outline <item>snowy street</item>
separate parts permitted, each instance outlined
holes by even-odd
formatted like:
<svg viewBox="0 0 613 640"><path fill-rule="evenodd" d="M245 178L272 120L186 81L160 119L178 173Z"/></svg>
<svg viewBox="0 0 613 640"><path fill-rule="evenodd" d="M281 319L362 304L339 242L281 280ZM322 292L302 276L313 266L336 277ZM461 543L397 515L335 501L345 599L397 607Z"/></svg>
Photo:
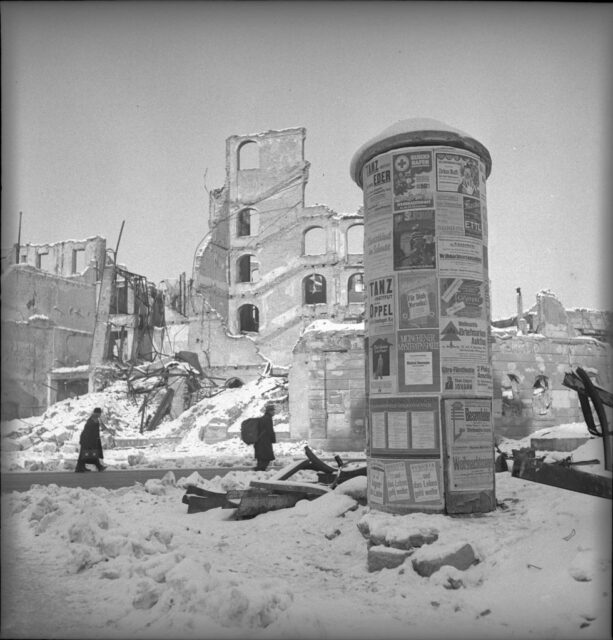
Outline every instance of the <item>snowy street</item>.
<svg viewBox="0 0 613 640"><path fill-rule="evenodd" d="M610 630L611 578L611 501L519 480L504 472L496 475L499 508L494 513L466 518L421 514L394 517L370 511L343 492L359 496L365 489L365 478L356 478L321 498L243 521L232 520L232 508L189 514L181 499L185 491L168 479L114 491L42 487L3 496L3 558L11 559L3 569L3 584L11 583L11 592L3 606L2 637L95 638L143 637L280 638L526 638L607 638ZM438 541L420 548L398 568L367 572L367 542L356 525L364 518L390 541L422 527L437 529ZM468 541L481 561L463 572L447 565L426 579L412 569L411 558ZM232 471L223 479L199 482L201 486L220 489L243 486L258 473ZM185 485L188 479L176 478L177 485Z"/></svg>

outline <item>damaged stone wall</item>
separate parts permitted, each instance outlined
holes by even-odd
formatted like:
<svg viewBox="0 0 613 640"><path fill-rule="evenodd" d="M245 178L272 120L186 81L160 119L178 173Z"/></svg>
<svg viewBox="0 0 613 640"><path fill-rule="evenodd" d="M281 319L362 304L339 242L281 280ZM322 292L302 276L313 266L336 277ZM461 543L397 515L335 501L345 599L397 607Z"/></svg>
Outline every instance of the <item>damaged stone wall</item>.
<svg viewBox="0 0 613 640"><path fill-rule="evenodd" d="M611 347L607 344L591 338L547 337L541 334L513 335L495 334L493 348L494 407L495 431L499 435L515 439L520 439L541 428L561 424L583 421L577 393L563 385L564 374L578 366L583 367L597 385L609 390L613 382Z"/></svg>
<svg viewBox="0 0 613 640"><path fill-rule="evenodd" d="M259 350L254 340L247 336L241 335L230 335L222 317L215 310L206 308L196 316L190 316L187 350L197 354L200 362L207 375L213 379L215 385L222 386L226 383L237 379L244 384L257 378L266 366L268 362L259 354Z"/></svg>
<svg viewBox="0 0 613 640"><path fill-rule="evenodd" d="M1 397L2 419L24 418L41 414L48 405L53 390L48 385L48 373L57 367L75 367L88 362L93 336L91 332L77 330L55 325L50 319L44 316L33 316L24 321L2 321L2 380Z"/></svg>
<svg viewBox="0 0 613 640"><path fill-rule="evenodd" d="M290 435L292 439L305 439L313 446L340 451L363 451L366 443L365 422L365 385L364 330L362 325L356 325L355 329L345 326L336 330L330 329L306 331L293 350L293 361L289 376L289 387Z"/></svg>
<svg viewBox="0 0 613 640"><path fill-rule="evenodd" d="M101 271L105 264L106 256L106 240L98 235L82 240L69 240L45 244L24 244L19 247L19 264L27 264L47 272L63 277L79 276L93 283L101 277Z"/></svg>

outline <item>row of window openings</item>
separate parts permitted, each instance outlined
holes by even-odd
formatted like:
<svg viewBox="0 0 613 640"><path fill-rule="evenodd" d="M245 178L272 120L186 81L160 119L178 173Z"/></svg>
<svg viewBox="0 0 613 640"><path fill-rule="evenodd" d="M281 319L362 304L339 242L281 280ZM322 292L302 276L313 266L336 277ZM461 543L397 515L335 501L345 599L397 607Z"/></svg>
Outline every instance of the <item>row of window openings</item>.
<svg viewBox="0 0 613 640"><path fill-rule="evenodd" d="M327 301L327 290L325 277L319 274L313 274L304 278L302 282L304 305L320 304L325 304ZM255 332L259 332L259 310L255 305L247 304L240 307L238 311L239 323L239 331ZM348 302L363 302L364 292L364 278L362 273L352 274L348 281Z"/></svg>
<svg viewBox="0 0 613 640"><path fill-rule="evenodd" d="M320 255L326 253L326 242L325 231L323 227L313 227L305 231L303 241L304 255ZM238 212L237 221L237 236L241 237L254 236L258 234L257 213L254 209L244 209ZM363 225L359 224L350 227L347 231L347 245L349 254L363 254Z"/></svg>
<svg viewBox="0 0 613 640"><path fill-rule="evenodd" d="M71 274L80 273L86 268L85 259L85 250L72 250L72 255ZM49 252L45 253L36 253L36 268L45 271L51 271ZM23 253L20 257L20 263L27 263L27 255Z"/></svg>

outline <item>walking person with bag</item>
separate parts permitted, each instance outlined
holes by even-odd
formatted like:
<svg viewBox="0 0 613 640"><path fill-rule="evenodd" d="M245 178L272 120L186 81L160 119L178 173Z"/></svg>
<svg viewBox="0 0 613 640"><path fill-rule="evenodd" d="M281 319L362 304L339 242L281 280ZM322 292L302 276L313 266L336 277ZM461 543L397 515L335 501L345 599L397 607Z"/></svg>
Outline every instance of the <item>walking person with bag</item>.
<svg viewBox="0 0 613 640"><path fill-rule="evenodd" d="M272 418L275 412L275 404L269 401L265 406L264 414L259 420L259 435L254 445L254 453L257 463L255 470L260 471L265 471L272 460L275 460L272 444L276 442L276 436L273 427L273 422Z"/></svg>
<svg viewBox="0 0 613 640"><path fill-rule="evenodd" d="M75 472L86 472L91 471L85 467L85 464L93 464L97 467L98 471L104 471L107 467L100 462L103 455L102 445L100 437L100 430L102 409L97 407L93 411L91 415L86 422L80 436L80 450Z"/></svg>

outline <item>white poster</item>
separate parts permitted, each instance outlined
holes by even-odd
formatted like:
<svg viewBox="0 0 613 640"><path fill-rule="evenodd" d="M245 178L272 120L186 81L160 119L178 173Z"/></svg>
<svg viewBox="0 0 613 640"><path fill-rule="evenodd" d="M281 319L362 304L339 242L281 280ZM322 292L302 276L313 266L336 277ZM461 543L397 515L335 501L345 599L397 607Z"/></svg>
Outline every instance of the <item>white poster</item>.
<svg viewBox="0 0 613 640"><path fill-rule="evenodd" d="M407 412L388 412L388 447L391 449L408 449L409 445L408 438L408 433L409 429L408 422L408 416Z"/></svg>
<svg viewBox="0 0 613 640"><path fill-rule="evenodd" d="M371 422L371 446L374 448L386 448L385 425L385 412L380 412L374 413L373 411Z"/></svg>
<svg viewBox="0 0 613 640"><path fill-rule="evenodd" d="M441 495L435 461L421 463L411 464L410 470L414 500L416 503L434 500L440 500Z"/></svg>

